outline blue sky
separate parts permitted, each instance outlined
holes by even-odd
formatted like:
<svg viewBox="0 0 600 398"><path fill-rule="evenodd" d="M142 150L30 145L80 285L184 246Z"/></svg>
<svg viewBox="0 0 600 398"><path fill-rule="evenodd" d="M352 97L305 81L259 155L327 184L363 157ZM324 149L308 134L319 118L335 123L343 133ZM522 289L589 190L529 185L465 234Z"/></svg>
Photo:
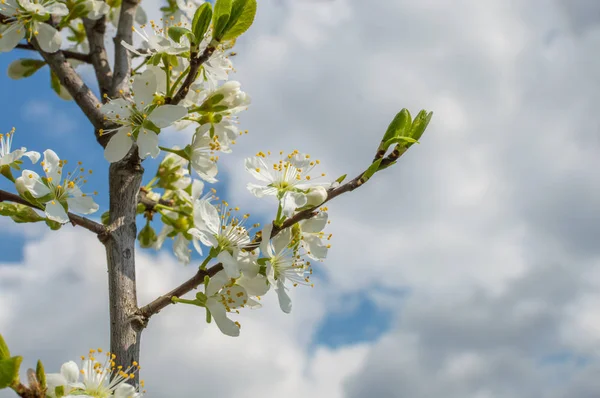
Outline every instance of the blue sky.
<svg viewBox="0 0 600 398"><path fill-rule="evenodd" d="M243 159L261 150L300 150L322 160L323 170L331 176L354 175L368 165L382 133L399 108L434 110L433 121L424 137L398 163L355 192L338 198L329 206L333 244L327 261L318 267L316 288L292 289L293 314L281 314L275 298L266 296L263 309L240 314L241 337L230 340L204 321L204 315L187 306L172 306L153 319L144 334L142 361L150 396L295 397L364 398L368 397L461 398L597 397L600 386L600 322L596 312L600 302L600 187L597 182L600 121L595 117L599 94L600 7L586 0L536 0L529 2L446 0L366 2L358 0L305 1L263 0L254 27L238 42L234 76L253 99L251 107L239 120L249 132L230 155L221 157L219 194L263 222L274 213L274 203L252 197L244 186L252 179L243 168ZM106 274L103 249L93 236L70 226L52 234L41 225L18 228L0 219L0 331L30 367L39 356L50 370L98 345L108 345ZM2 132L16 126L15 145L41 151L50 147L67 160L82 160L95 171L89 186L105 193L107 166L84 118L74 104L60 100L50 89L47 69L18 82L0 76L1 97ZM189 277L194 268L177 265L167 245L161 253L140 251L138 257L139 302L145 303ZM25 51L0 55L0 69L5 70L13 59L30 55ZM100 211L106 210L107 196L99 195ZM156 162L143 163L151 175Z"/></svg>

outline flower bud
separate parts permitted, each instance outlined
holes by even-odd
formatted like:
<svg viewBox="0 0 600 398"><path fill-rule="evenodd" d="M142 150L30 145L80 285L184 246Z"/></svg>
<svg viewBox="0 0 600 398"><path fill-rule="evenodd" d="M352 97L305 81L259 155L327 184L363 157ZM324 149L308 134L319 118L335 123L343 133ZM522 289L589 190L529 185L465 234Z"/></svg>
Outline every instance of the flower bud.
<svg viewBox="0 0 600 398"><path fill-rule="evenodd" d="M306 195L307 201L307 205L312 206L317 206L323 203L327 198L328 194L324 187L320 186L315 186L317 187L310 188Z"/></svg>

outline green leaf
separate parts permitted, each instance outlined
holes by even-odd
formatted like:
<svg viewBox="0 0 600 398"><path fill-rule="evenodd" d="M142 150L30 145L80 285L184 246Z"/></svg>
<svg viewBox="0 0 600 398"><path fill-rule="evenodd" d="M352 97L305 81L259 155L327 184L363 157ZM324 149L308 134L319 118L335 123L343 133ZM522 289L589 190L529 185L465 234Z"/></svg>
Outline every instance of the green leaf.
<svg viewBox="0 0 600 398"><path fill-rule="evenodd" d="M140 243L140 247L144 248L148 248L152 247L157 240L156 234L153 228L152 228L148 222L141 230L137 237Z"/></svg>
<svg viewBox="0 0 600 398"><path fill-rule="evenodd" d="M233 40L240 36L249 29L253 22L256 14L257 4L257 0L234 0L233 3L230 18L224 30L222 40Z"/></svg>
<svg viewBox="0 0 600 398"><path fill-rule="evenodd" d="M61 98L65 100L72 100L73 98L68 92L61 84L59 78L53 73L55 72L50 71L51 75L51 87L59 96Z"/></svg>
<svg viewBox="0 0 600 398"><path fill-rule="evenodd" d="M221 41L223 35L231 14L232 8L232 0L216 0L214 8L213 19L212 17L213 27L213 39L217 41Z"/></svg>
<svg viewBox="0 0 600 398"><path fill-rule="evenodd" d="M182 37L184 36L188 36L191 42L195 41L194 40L194 35L191 30L187 29L188 28L173 26L175 27L169 27L168 30L168 34L171 39L178 43L180 43Z"/></svg>
<svg viewBox="0 0 600 398"><path fill-rule="evenodd" d="M32 76L36 72L42 67L47 64L43 60L29 59L17 59L10 64L8 68L8 76L12 79L16 80Z"/></svg>
<svg viewBox="0 0 600 398"><path fill-rule="evenodd" d="M39 383L41 388L44 390L47 388L46 377L45 371L42 363L39 359L36 366L36 377Z"/></svg>
<svg viewBox="0 0 600 398"><path fill-rule="evenodd" d="M367 182L379 169L379 167L383 159L379 159L374 162L371 165L363 174L360 179L363 183Z"/></svg>
<svg viewBox="0 0 600 398"><path fill-rule="evenodd" d="M56 398L61 398L65 396L65 391L64 386L60 385L62 386L57 386L55 389L55 394Z"/></svg>
<svg viewBox="0 0 600 398"><path fill-rule="evenodd" d="M19 380L19 371L20 365L22 361L22 357L18 356L0 360L0 389L7 388L15 382Z"/></svg>
<svg viewBox="0 0 600 398"><path fill-rule="evenodd" d="M210 3L205 2L197 9L194 15L192 26L193 35L195 36L195 40L192 41L197 45L202 41L210 25L213 14L212 8Z"/></svg>
<svg viewBox="0 0 600 398"><path fill-rule="evenodd" d="M0 360L2 360L6 359L10 357L10 352L8 347L2 335L0 333Z"/></svg>
<svg viewBox="0 0 600 398"><path fill-rule="evenodd" d="M388 127L384 136L381 142L386 142L392 138L402 136L409 136L409 131L411 124L411 116L409 111L405 107L397 114Z"/></svg>
<svg viewBox="0 0 600 398"><path fill-rule="evenodd" d="M337 179L335 181L341 184L345 179L347 176L347 174L345 174L341 176Z"/></svg>
<svg viewBox="0 0 600 398"><path fill-rule="evenodd" d="M103 225L108 226L110 222L110 214L108 210L101 215L101 221Z"/></svg>
<svg viewBox="0 0 600 398"><path fill-rule="evenodd" d="M48 226L49 226L51 230L59 230L62 226L62 224L47 218L46 217L45 221Z"/></svg>
<svg viewBox="0 0 600 398"><path fill-rule="evenodd" d="M424 110L421 110L417 116L412 124L410 131L410 137L418 141L426 129L432 117L433 111L428 113Z"/></svg>
<svg viewBox="0 0 600 398"><path fill-rule="evenodd" d="M33 209L28 206L20 204L13 204L4 202L0 202L0 215L4 216L8 216L12 219L17 223L24 223L44 221L44 217L42 217L36 213Z"/></svg>

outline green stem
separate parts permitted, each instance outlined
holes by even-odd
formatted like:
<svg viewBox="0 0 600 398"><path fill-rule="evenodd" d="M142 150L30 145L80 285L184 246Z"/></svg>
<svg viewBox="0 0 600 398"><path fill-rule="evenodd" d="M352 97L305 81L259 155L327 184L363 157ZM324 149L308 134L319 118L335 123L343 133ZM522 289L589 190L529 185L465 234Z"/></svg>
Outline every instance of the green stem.
<svg viewBox="0 0 600 398"><path fill-rule="evenodd" d="M132 75L135 75L139 69L140 69L148 62L149 58L145 58L143 62L133 70Z"/></svg>
<svg viewBox="0 0 600 398"><path fill-rule="evenodd" d="M149 183L145 186L145 189L150 190L152 190L151 189L156 181L158 180L158 176L155 176L155 177L151 179Z"/></svg>
<svg viewBox="0 0 600 398"><path fill-rule="evenodd" d="M168 60L164 58L165 68L164 70L166 75L166 95L169 99L172 95L171 78L170 68L169 70L169 64Z"/></svg>
<svg viewBox="0 0 600 398"><path fill-rule="evenodd" d="M185 75L186 76L189 72L190 68L189 64L188 66L180 75L174 83L172 88L172 92L176 92L177 87Z"/></svg>
<svg viewBox="0 0 600 398"><path fill-rule="evenodd" d="M281 203L279 203L278 210L275 221L275 225L278 226L282 225L281 224L281 219L280 221L282 214L282 208Z"/></svg>
<svg viewBox="0 0 600 398"><path fill-rule="evenodd" d="M213 257L213 256L209 254L204 260L198 269L205 270L208 264Z"/></svg>
<svg viewBox="0 0 600 398"><path fill-rule="evenodd" d="M198 302L195 300L182 299L177 297L172 297L171 300L172 302L177 303L181 303L194 305L198 305Z"/></svg>

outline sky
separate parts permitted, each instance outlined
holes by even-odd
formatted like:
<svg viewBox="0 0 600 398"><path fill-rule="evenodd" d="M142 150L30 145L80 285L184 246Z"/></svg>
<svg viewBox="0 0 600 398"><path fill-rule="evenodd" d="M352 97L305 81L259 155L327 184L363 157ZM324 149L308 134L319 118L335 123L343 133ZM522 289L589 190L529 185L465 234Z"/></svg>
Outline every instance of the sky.
<svg viewBox="0 0 600 398"><path fill-rule="evenodd" d="M434 117L424 136L393 167L377 174L367 185L329 204L333 246L312 287L292 289L293 311L288 316L280 311L274 294L265 297L263 308L241 314L241 337L223 337L213 323L206 325L203 312L187 306L170 306L152 319L142 338L142 373L150 397L226 397L431 398L528 398L597 397L600 392L600 246L599 121L594 108L600 100L600 3L590 0L432 0L412 1L390 0L261 0L255 25L238 42L234 78L252 98L252 106L239 120L249 132L220 163L220 194L255 217L266 220L274 214L274 203L254 198L245 187L252 177L244 170L243 159L261 150L300 150L320 159L323 171L334 178L342 174L355 175L367 166L388 123L401 108L433 110ZM23 355L25 368L41 358L49 373L93 348L109 346L106 270L103 247L92 234L68 226L55 233L39 225L17 225L0 218L0 330L14 352ZM27 80L13 81L0 75L0 130L16 127L15 144L41 151L49 147L67 159L82 160L95 171L89 187L106 193L107 165L86 121L74 104L60 100L49 88L48 70L43 69ZM138 250L138 296L142 305L193 275L194 267L178 265L168 247L160 253ZM5 70L12 60L30 55L18 51L0 56L0 69ZM167 143L181 143L186 133L165 133ZM145 162L148 182L157 162ZM102 211L106 210L107 196L97 198ZM157 3L142 1L147 10Z"/></svg>

